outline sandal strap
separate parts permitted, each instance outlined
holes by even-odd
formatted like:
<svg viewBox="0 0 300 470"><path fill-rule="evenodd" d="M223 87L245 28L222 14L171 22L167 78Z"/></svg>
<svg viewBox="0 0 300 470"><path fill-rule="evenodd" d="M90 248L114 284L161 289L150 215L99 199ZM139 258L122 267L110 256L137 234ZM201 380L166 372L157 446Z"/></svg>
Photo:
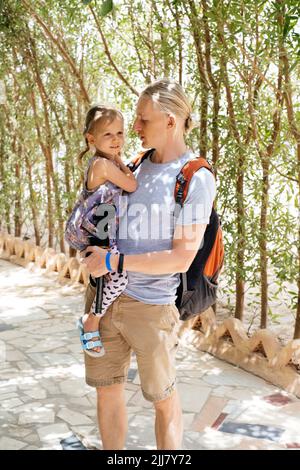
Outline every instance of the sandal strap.
<svg viewBox="0 0 300 470"><path fill-rule="evenodd" d="M99 331L94 331L92 332L81 333L80 335L80 338L83 340L89 340L96 337L99 337Z"/></svg>
<svg viewBox="0 0 300 470"><path fill-rule="evenodd" d="M99 346L99 347L103 347L102 342L98 340L99 341L88 341L87 343L83 344L83 349L85 350L89 350Z"/></svg>

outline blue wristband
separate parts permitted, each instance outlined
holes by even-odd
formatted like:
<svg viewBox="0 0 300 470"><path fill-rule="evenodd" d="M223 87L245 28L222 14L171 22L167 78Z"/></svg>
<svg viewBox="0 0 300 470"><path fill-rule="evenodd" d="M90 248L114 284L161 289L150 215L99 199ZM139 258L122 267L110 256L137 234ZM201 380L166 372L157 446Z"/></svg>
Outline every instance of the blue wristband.
<svg viewBox="0 0 300 470"><path fill-rule="evenodd" d="M110 262L111 252L108 251L106 255L105 261L106 267L108 270L108 271L112 272L112 268Z"/></svg>

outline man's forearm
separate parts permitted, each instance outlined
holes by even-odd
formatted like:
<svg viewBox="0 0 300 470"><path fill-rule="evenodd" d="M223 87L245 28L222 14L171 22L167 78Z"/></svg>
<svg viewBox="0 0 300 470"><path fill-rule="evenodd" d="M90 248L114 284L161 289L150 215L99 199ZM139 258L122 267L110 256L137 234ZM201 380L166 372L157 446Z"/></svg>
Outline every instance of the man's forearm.
<svg viewBox="0 0 300 470"><path fill-rule="evenodd" d="M175 273L186 272L196 256L198 250L207 224L200 224L198 225L184 226L184 231L180 225L175 230L172 249L141 254L125 255L123 267L124 270L149 274L161 275ZM85 264L88 270L94 277L98 277L102 276L108 272L108 268L106 265L107 250L96 246L91 246L82 252L82 263ZM119 255L111 254L110 259L110 263L112 271L117 271L119 259ZM84 257L88 252L91 256Z"/></svg>
<svg viewBox="0 0 300 470"><path fill-rule="evenodd" d="M141 272L147 274L168 274L172 273L185 272L188 268L187 262L179 254L176 250L163 250L165 251L133 255L124 255L124 264L123 269L127 271ZM113 270L116 271L118 266L119 255L111 255L111 265Z"/></svg>

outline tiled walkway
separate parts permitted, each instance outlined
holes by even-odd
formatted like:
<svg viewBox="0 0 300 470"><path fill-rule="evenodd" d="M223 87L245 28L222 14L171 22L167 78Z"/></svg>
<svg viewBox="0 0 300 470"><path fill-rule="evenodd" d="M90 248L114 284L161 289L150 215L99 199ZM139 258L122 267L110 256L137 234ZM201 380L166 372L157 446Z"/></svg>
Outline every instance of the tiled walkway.
<svg viewBox="0 0 300 470"><path fill-rule="evenodd" d="M74 288L59 285L54 277L46 277L0 260L0 415L0 449L24 449L101 448L96 422L95 391L84 383L83 357L74 324L82 309L82 287ZM180 346L177 357L178 373L178 385L184 412L184 449L271 449L300 448L300 400L282 391L261 379L206 354ZM154 416L152 405L144 400L140 390L135 358L133 356L126 389L129 419L129 429L126 449L155 449L154 428Z"/></svg>

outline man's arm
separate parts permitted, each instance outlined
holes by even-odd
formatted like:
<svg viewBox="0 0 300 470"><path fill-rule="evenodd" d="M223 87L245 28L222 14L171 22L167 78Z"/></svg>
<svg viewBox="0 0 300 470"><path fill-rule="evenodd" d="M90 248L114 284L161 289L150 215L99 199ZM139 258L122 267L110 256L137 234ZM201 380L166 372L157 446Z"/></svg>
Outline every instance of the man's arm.
<svg viewBox="0 0 300 470"><path fill-rule="evenodd" d="M133 255L125 255L124 260L124 270L139 272L146 274L168 274L173 273L186 272L191 264L199 248L206 228L206 224L194 224L185 226L177 225L175 229L172 249L170 250ZM87 267L88 271L95 277L100 277L108 272L105 265L105 258L107 251L99 247L93 246L86 249L83 253L83 255L88 252L92 254L82 261ZM114 271L117 271L119 255L111 255L111 266Z"/></svg>

